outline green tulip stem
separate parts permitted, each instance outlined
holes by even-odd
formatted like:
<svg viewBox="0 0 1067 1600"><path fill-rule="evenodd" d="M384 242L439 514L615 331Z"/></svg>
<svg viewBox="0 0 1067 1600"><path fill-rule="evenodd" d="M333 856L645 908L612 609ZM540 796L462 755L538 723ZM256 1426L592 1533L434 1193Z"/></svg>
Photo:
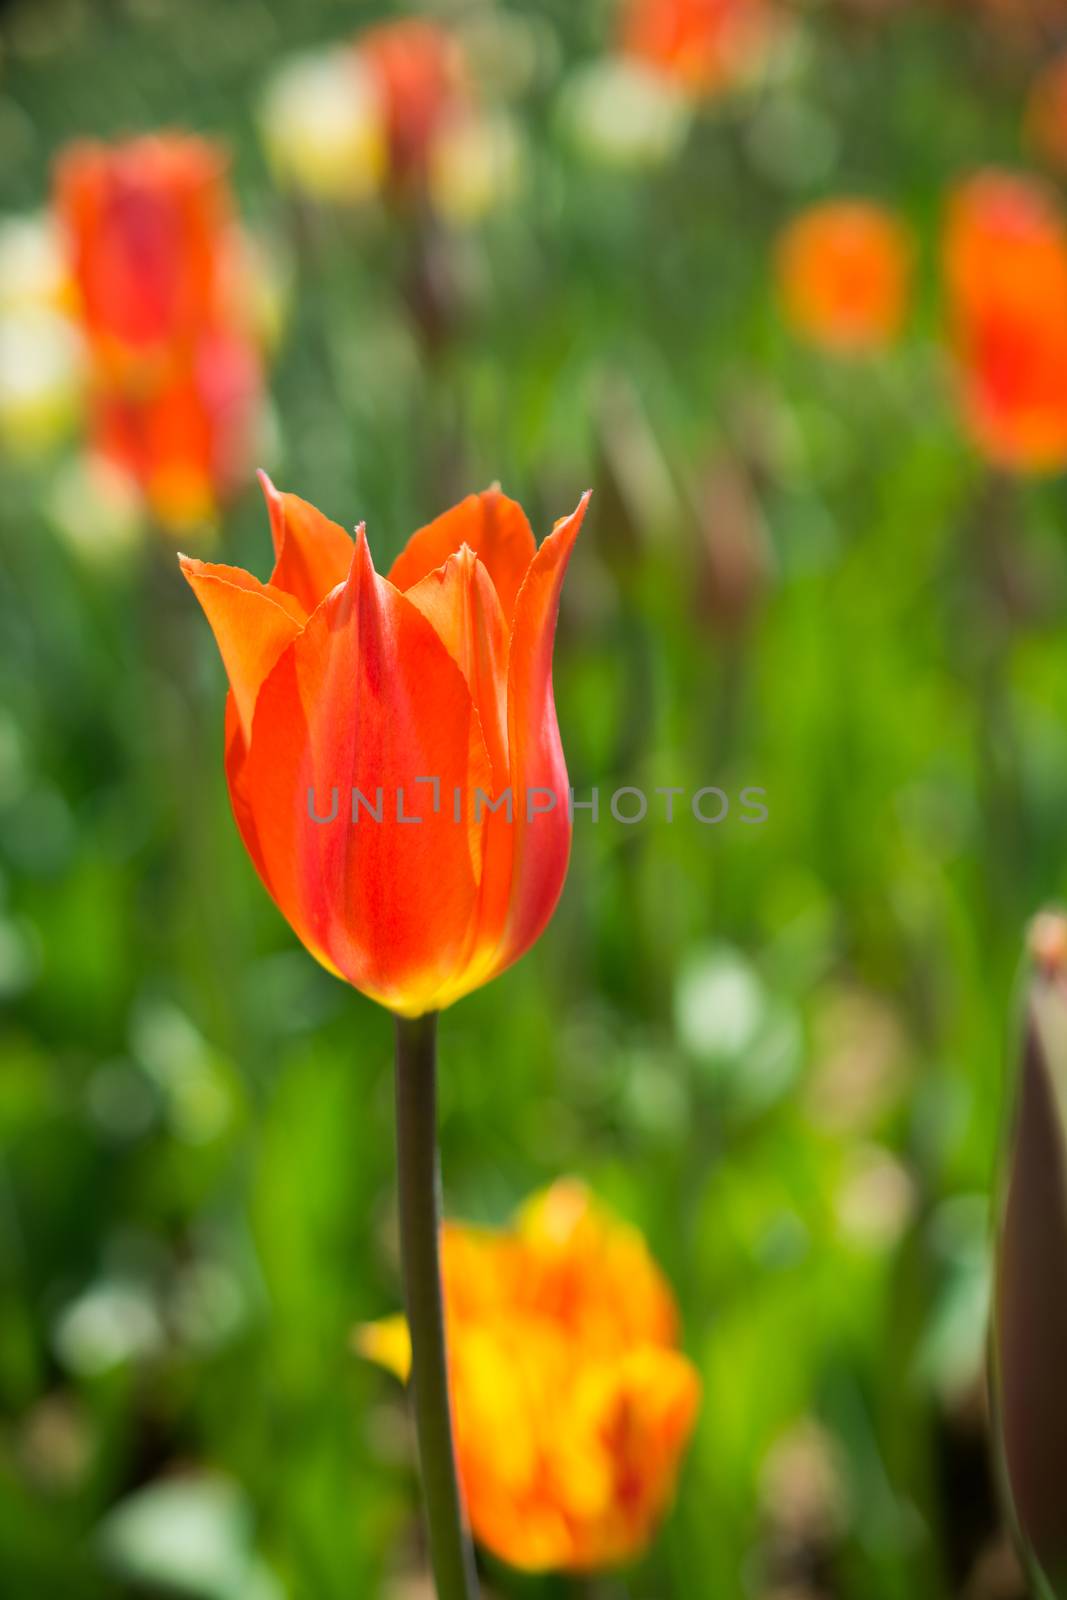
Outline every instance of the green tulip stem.
<svg viewBox="0 0 1067 1600"><path fill-rule="evenodd" d="M400 1230L404 1295L412 1349L411 1382L432 1569L438 1600L477 1600L478 1589L473 1556L458 1487L448 1383L439 1244L441 1214L436 1099L436 1013L413 1019L396 1018L396 1109Z"/></svg>

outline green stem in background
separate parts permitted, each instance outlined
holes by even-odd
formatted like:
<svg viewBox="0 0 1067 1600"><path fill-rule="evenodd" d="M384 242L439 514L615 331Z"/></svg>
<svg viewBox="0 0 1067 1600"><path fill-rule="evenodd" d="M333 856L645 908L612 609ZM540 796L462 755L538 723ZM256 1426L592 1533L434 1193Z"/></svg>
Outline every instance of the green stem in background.
<svg viewBox="0 0 1067 1600"><path fill-rule="evenodd" d="M412 1348L411 1381L432 1567L438 1600L477 1600L478 1585L458 1487L448 1387L442 1289L439 1254L440 1192L436 1128L436 1014L412 1020L396 1018L396 1108L400 1228L404 1294Z"/></svg>

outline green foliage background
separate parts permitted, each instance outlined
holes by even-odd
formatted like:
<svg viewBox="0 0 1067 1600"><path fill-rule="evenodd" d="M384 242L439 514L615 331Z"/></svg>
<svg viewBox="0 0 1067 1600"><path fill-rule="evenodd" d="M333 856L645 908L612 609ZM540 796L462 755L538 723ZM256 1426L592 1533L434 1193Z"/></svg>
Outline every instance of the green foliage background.
<svg viewBox="0 0 1067 1600"><path fill-rule="evenodd" d="M430 360L410 316L410 242L395 221L298 212L274 189L255 138L255 101L287 51L344 36L383 9L331 0L23 0L0 15L0 186L8 212L42 205L54 152L70 137L181 123L227 139L242 211L292 262L291 308L272 374L276 477L346 524L365 517L381 568L413 529L467 490L499 478L544 532L590 482L599 492L568 583L557 648L558 708L574 786L765 787L767 825L667 823L576 822L572 871L556 921L531 956L443 1020L443 1156L449 1212L499 1224L532 1188L573 1171L642 1227L676 1289L706 1396L673 1516L640 1566L589 1588L600 1598L840 1596L844 1600L1011 1595L986 1466L982 1392L988 1206L1003 1104L1002 1069L1024 921L1064 891L1067 829L1067 551L1063 484L994 483L960 438L938 343L937 228L946 184L982 163L1020 163L1020 104L1036 60L964 16L917 4L872 22L831 5L800 9L789 59L771 82L711 110L670 168L643 178L604 171L569 147L554 109L560 84L609 37L608 7L550 0L514 8L540 64L519 106L528 150L521 197L473 231L441 239L450 294L446 338ZM44 513L54 466L6 463L0 502L0 1446L0 1589L17 1600L180 1592L220 1600L337 1600L394 1594L419 1561L415 1480L399 1394L349 1350L352 1324L397 1308L389 1019L316 968L265 898L233 829L220 766L223 674L206 627L161 539L108 567L76 558ZM899 350L847 367L800 349L779 323L769 271L776 229L800 204L837 191L871 194L901 206L921 240L917 303ZM708 538L742 539L749 524L708 487L740 472L770 563L741 620L709 600ZM266 575L267 520L252 486L225 519L221 556ZM583 1590L490 1569L495 1593L548 1599ZM649 501L624 468L652 453L672 492Z"/></svg>

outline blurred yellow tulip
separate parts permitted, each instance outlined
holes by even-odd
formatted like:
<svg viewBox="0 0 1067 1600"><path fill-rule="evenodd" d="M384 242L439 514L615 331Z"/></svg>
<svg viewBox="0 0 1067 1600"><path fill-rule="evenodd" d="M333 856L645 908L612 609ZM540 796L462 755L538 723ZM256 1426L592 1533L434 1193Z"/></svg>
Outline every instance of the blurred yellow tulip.
<svg viewBox="0 0 1067 1600"><path fill-rule="evenodd" d="M371 74L352 50L339 48L298 56L286 63L270 81L260 107L259 123L267 157L279 182L297 188L315 199L348 204L372 196L379 187L387 162L387 135L380 98Z"/></svg>
<svg viewBox="0 0 1067 1600"><path fill-rule="evenodd" d="M528 1201L509 1231L498 1233L448 1223L442 1235L444 1291L457 1454L472 1530L482 1545L515 1567L531 1570L588 1570L625 1562L644 1550L671 1499L678 1467L696 1417L701 1386L694 1367L677 1348L677 1312L671 1291L637 1230L618 1219L577 1181L563 1180ZM406 1379L411 1359L405 1319L395 1317L357 1329L358 1351Z"/></svg>

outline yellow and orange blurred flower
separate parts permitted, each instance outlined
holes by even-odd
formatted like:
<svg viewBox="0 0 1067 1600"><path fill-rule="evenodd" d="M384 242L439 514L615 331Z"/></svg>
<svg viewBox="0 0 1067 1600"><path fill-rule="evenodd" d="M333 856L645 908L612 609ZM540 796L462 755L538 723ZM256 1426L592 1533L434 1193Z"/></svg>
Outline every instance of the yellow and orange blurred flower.
<svg viewBox="0 0 1067 1600"><path fill-rule="evenodd" d="M280 179L316 199L349 204L381 193L395 202L426 201L447 220L465 224L483 215L516 188L521 161L518 134L506 114L480 105L463 43L456 32L428 18L415 17L371 26L349 42L286 61L267 85L259 120L269 159Z"/></svg>
<svg viewBox="0 0 1067 1600"><path fill-rule="evenodd" d="M624 0L620 26L622 52L658 72L698 98L712 96L737 84L761 64L782 23L774 0Z"/></svg>
<svg viewBox="0 0 1067 1600"><path fill-rule="evenodd" d="M495 488L471 497L414 534L385 579L376 574L362 525L354 539L309 504L264 482L277 561L267 585L242 570L183 558L183 568L214 630L229 678L226 767L234 812L247 849L266 887L305 945L326 967L399 1015L414 1016L444 1007L504 970L534 942L552 914L566 875L571 835L567 776L552 692L552 647L561 587L589 496L537 546L523 510ZM478 795L501 802L494 811Z"/></svg>
<svg viewBox="0 0 1067 1600"><path fill-rule="evenodd" d="M855 199L833 199L802 212L783 230L776 251L776 270L780 300L786 320L796 334L817 347L843 354L873 353L891 345L899 337L908 309L914 249L908 227L891 211L876 203Z"/></svg>
<svg viewBox="0 0 1067 1600"><path fill-rule="evenodd" d="M965 425L978 448L994 464L1021 472L1049 472L1067 466L1067 225L1054 192L1032 178L992 170L979 173L955 190L949 205L942 248L950 324L950 339Z"/></svg>
<svg viewBox="0 0 1067 1600"><path fill-rule="evenodd" d="M588 1570L626 1562L644 1550L672 1499L678 1468L694 1424L700 1400L700 1378L678 1347L678 1316L670 1289L640 1236L573 1180L563 1180L526 1202L509 1231L498 1233L447 1223L442 1232L442 1267L458 1466L474 1536L489 1550L519 1569ZM399 1316L357 1330L356 1347L406 1380L411 1360L405 1320Z"/></svg>
<svg viewBox="0 0 1067 1600"><path fill-rule="evenodd" d="M69 147L56 163L54 204L64 240L75 311L89 353L89 424L92 450L133 478L157 519L178 528L212 519L220 501L248 475L261 394L260 356L249 307L253 300L245 245L234 218L222 151L206 140L178 133L143 136L113 145L84 142Z"/></svg>

